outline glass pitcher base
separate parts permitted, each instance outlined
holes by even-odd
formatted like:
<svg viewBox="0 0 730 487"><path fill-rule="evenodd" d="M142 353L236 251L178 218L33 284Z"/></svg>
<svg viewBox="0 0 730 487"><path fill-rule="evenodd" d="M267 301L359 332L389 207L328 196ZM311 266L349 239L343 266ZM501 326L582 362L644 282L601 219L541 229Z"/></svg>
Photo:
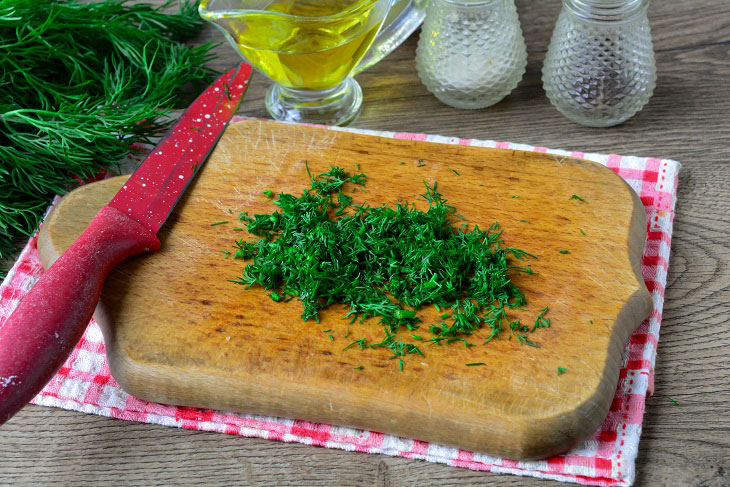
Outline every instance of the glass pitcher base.
<svg viewBox="0 0 730 487"><path fill-rule="evenodd" d="M288 89L277 84L272 85L267 92L265 100L265 105L269 113L275 120L289 122L310 123L328 125L343 125L354 121L360 112L363 98L360 86L353 78L349 78L333 89L317 91Z"/></svg>

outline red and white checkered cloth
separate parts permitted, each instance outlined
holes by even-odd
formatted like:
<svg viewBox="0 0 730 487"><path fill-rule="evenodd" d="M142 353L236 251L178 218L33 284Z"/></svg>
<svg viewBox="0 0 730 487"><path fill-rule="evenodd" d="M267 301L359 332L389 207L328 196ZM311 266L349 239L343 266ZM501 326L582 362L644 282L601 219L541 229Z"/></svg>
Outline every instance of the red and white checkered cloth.
<svg viewBox="0 0 730 487"><path fill-rule="evenodd" d="M653 376L669 259L679 163L671 160L562 151L505 142L484 141L405 133L379 132L342 128L333 129L404 139L424 140L442 143L544 152L593 160L605 165L624 178L639 195L649 217L648 238L643 258L642 273L654 302L654 311L632 336L625 353L615 398L603 425L584 443L568 452L542 461L520 462L375 432L290 419L235 414L152 403L140 400L125 393L110 374L101 332L94 320L67 362L32 403L53 406L123 419L290 442L356 451L414 458L477 470L524 475L602 486L630 486L634 479L634 466L641 432L646 396L653 393ZM0 289L0 326L42 273L35 239L31 239Z"/></svg>

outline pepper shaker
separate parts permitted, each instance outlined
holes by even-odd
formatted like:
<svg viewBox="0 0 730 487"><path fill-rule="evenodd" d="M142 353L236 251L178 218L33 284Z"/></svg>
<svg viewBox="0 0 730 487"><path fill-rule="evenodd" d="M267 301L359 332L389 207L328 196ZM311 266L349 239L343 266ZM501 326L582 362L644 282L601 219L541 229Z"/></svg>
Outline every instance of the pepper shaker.
<svg viewBox="0 0 730 487"><path fill-rule="evenodd" d="M483 108L499 102L517 86L525 71L527 54L514 0L429 0L425 19L421 32L416 53L416 63L419 77L428 90L445 104L459 108L470 109Z"/></svg>
<svg viewBox="0 0 730 487"><path fill-rule="evenodd" d="M554 30L543 68L543 84L549 100L565 117L579 124L594 127L607 127L623 123L641 110L651 97L656 83L656 72L652 42L647 15L648 0L563 0L563 7Z"/></svg>

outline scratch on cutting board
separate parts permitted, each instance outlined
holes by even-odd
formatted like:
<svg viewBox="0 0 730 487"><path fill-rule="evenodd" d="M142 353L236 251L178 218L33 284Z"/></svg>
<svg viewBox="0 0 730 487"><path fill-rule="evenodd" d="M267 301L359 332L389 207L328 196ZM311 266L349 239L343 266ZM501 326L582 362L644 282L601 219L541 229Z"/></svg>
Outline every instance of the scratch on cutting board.
<svg viewBox="0 0 730 487"><path fill-rule="evenodd" d="M219 199L216 199L214 203L216 207L225 213L228 214L228 206L224 205Z"/></svg>
<svg viewBox="0 0 730 487"><path fill-rule="evenodd" d="M181 242L186 245L190 248L194 249L196 253L201 254L203 253L203 248L193 239L187 239L173 233L170 233L167 238L170 239L175 239Z"/></svg>
<svg viewBox="0 0 730 487"><path fill-rule="evenodd" d="M289 152L289 148L287 146L274 162L271 163L271 167L273 168L275 172L279 172L280 169L283 164L285 159Z"/></svg>
<svg viewBox="0 0 730 487"><path fill-rule="evenodd" d="M553 159L558 162L561 163L562 163L569 159L569 157L567 156L555 154L551 154Z"/></svg>
<svg viewBox="0 0 730 487"><path fill-rule="evenodd" d="M429 400L426 398L424 398L424 400L428 407L428 414L430 418L432 415L432 407Z"/></svg>
<svg viewBox="0 0 730 487"><path fill-rule="evenodd" d="M307 148L307 152L311 150L316 139L316 134L312 132L311 137Z"/></svg>

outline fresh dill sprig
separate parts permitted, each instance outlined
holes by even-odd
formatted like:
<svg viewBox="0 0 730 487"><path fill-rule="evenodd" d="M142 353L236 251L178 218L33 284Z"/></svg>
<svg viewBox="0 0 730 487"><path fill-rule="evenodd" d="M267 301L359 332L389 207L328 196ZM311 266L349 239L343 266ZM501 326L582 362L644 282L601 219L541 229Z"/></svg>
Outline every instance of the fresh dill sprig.
<svg viewBox="0 0 730 487"><path fill-rule="evenodd" d="M211 82L216 73L205 64L213 58L212 43L196 47L185 46L182 41L196 36L204 25L197 12L197 2L180 1L178 13L168 13L172 1L157 7L143 3L130 4L119 0L88 2L77 0L14 0L0 3L0 205L0 260L9 258L17 250L14 245L19 238L33 233L53 195L65 193L83 181L97 177L102 170L118 171L118 162L133 152L133 144L146 144L163 133L170 124L169 109L188 105L195 94Z"/></svg>

